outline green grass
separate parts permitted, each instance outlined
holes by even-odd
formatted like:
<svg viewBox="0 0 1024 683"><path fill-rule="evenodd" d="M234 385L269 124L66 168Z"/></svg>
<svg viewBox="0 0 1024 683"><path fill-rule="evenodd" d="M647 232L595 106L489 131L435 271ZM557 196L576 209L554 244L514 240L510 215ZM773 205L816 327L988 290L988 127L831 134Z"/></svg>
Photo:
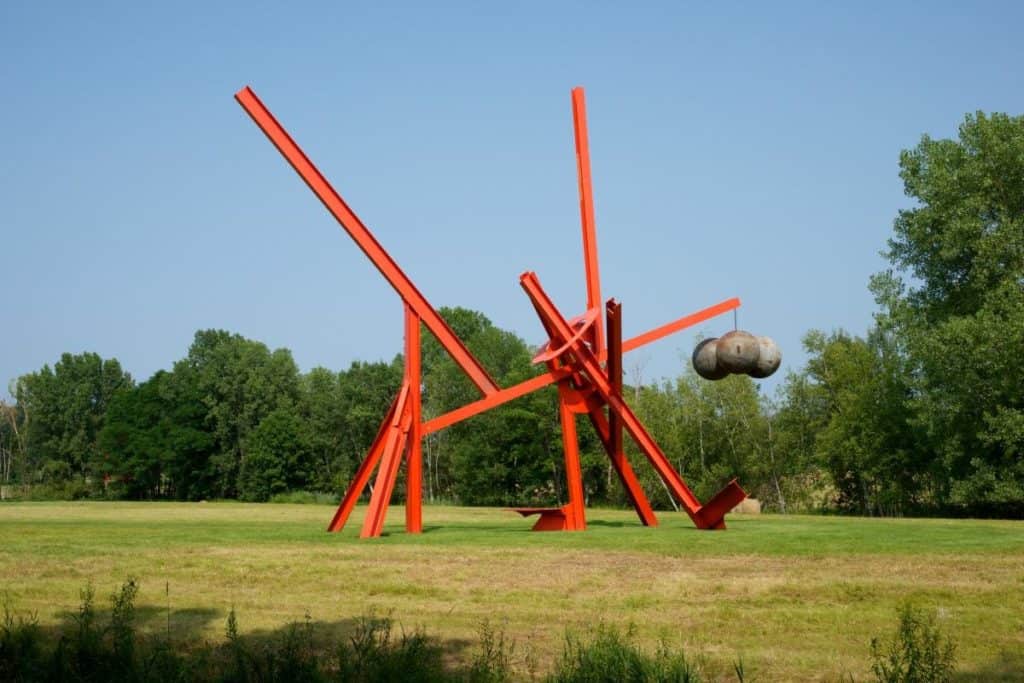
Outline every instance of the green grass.
<svg viewBox="0 0 1024 683"><path fill-rule="evenodd" d="M725 533L696 531L682 514L660 513L661 527L644 529L631 513L614 510L588 510L589 530L581 533L530 533L531 522L502 509L426 507L422 536L404 534L402 508L392 508L384 538L358 541L362 510L357 510L344 534L324 533L332 508L316 505L252 505L233 503L21 503L0 505L0 587L17 610L37 612L42 623L54 623L77 606L81 586L90 581L103 596L130 575L140 578L139 613L143 629L166 630L168 603L173 634L220 639L227 610L236 607L243 632L271 632L309 612L318 628L346 633L362 613L390 613L407 628L421 626L440 639L450 658L462 660L485 619L515 641L520 672L532 661L543 672L554 665L567 629L579 632L600 623L634 628L639 640L652 648L662 639L704 656L709 671L726 676L740 656L749 680L835 679L843 673L863 677L870 671L869 640L892 633L898 607L906 601L937 611L939 627L957 643L960 674L970 680L1022 680L1024 659L1024 522L963 520L888 520L832 517L733 516Z"/></svg>

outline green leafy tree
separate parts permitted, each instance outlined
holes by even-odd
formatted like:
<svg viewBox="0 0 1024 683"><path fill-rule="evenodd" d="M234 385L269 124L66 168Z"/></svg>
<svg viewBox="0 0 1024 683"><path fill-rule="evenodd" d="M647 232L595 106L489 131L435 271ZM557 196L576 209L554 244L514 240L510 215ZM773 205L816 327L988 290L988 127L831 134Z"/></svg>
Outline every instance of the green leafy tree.
<svg viewBox="0 0 1024 683"><path fill-rule="evenodd" d="M206 411L191 373L184 366L173 372L160 371L145 382L128 391L120 392L111 402L99 440L102 451L103 474L111 480L115 490L131 498L165 497L192 500L202 499L212 495L213 474L210 464L215 439L205 425Z"/></svg>
<svg viewBox="0 0 1024 683"><path fill-rule="evenodd" d="M396 397L401 383L403 371L401 356L397 356L390 363L380 362L355 362L346 370L337 375L337 405L340 421L336 433L340 440L338 456L333 462L331 476L334 490L343 490L366 455L392 402Z"/></svg>
<svg viewBox="0 0 1024 683"><path fill-rule="evenodd" d="M160 392L166 373L160 372L150 379L129 390L119 392L112 400L106 414L105 425L98 436L103 455L100 461L101 474L106 478L113 478L125 488L128 496L136 498L160 497L162 493L162 473L169 456L161 429L166 402Z"/></svg>
<svg viewBox="0 0 1024 683"><path fill-rule="evenodd" d="M311 476L313 464L313 454L302 421L292 408L277 408L261 420L257 427L247 436L245 454L238 480L239 498L249 501L266 501L273 495L305 487Z"/></svg>
<svg viewBox="0 0 1024 683"><path fill-rule="evenodd" d="M664 453L700 499L707 500L732 478L738 478L749 492L759 495L769 473L764 460L771 456L767 416L756 384L746 376L733 376L714 382L701 379L688 366L676 380L634 389L630 403ZM639 472L646 491L656 506L666 508L674 504L661 480L627 436L627 451Z"/></svg>
<svg viewBox="0 0 1024 683"><path fill-rule="evenodd" d="M302 410L303 421L312 458L311 486L322 491L334 490L344 485L340 480L348 474L348 467L341 472L345 451L342 446L346 431L345 414L342 404L339 374L322 367L315 367L301 378Z"/></svg>
<svg viewBox="0 0 1024 683"><path fill-rule="evenodd" d="M0 483L7 484L13 481L21 481L25 475L25 424L26 416L21 406L0 400Z"/></svg>
<svg viewBox="0 0 1024 683"><path fill-rule="evenodd" d="M917 205L898 214L887 254L894 269L875 277L871 286L883 308L882 324L898 335L910 365L915 434L931 451L935 504L1014 514L1024 514L1024 387L1024 117L978 113L965 118L956 140L924 137L916 148L902 152L900 166L905 192Z"/></svg>
<svg viewBox="0 0 1024 683"><path fill-rule="evenodd" d="M245 453L246 438L262 419L278 408L294 408L300 397L298 369L288 349L269 350L264 344L221 330L197 331L187 357L175 365L175 373L191 374L206 412L206 421L216 441L216 452L209 460L214 480L212 494L231 498L237 494L237 478Z"/></svg>
<svg viewBox="0 0 1024 683"><path fill-rule="evenodd" d="M888 344L886 336L876 330L867 340L839 331L829 335L813 330L803 340L810 357L806 372L824 408L815 442L816 455L831 475L838 494L837 503L840 508L865 514L898 514L920 502L922 493L926 488L925 471L927 467L909 424L909 392L901 363Z"/></svg>
<svg viewBox="0 0 1024 683"><path fill-rule="evenodd" d="M560 501L564 499L561 489L561 441L555 438L558 412L554 388L548 388L521 398L429 436L425 441L425 476L428 497L453 498L468 504L507 504ZM461 308L442 308L439 312L500 386L510 386L544 371L531 363L532 354L525 342L514 334L496 327L481 313ZM480 393L430 333L423 334L423 392L425 418L437 416L478 399Z"/></svg>
<svg viewBox="0 0 1024 683"><path fill-rule="evenodd" d="M93 466L102 459L96 438L103 426L107 408L116 393L131 388L133 379L124 371L116 359L105 360L95 353L70 354L65 352L52 369L47 365L37 372L22 376L16 384L16 396L19 408L26 415L25 446L29 464L37 479L55 482L84 478L93 472Z"/></svg>

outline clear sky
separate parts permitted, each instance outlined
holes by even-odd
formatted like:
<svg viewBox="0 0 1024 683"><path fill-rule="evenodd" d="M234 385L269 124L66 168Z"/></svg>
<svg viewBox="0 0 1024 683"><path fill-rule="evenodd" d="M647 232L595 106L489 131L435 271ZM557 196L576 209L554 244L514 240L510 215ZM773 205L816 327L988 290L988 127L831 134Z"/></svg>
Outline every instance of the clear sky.
<svg viewBox="0 0 1024 683"><path fill-rule="evenodd" d="M587 88L600 263L604 294L622 300L627 337L733 295L741 297L740 327L777 338L789 368L803 363L800 339L809 328L867 330L874 308L866 281L886 265L880 256L898 208L909 206L897 174L898 151L915 145L923 133L949 138L968 111L1024 112L1024 3L947 3L443 3L274 3L61 3L8 1L0 4L0 260L5 288L0 317L0 381L54 363L62 352L94 351L118 359L139 380L183 357L197 328L221 327L292 351L300 367L342 369L354 360L389 359L401 350L402 311L398 298L231 98L243 84L252 86L433 304L472 307L536 344L544 335L518 282L519 272L532 268L566 315L581 313L585 303L569 95L572 85ZM629 355L625 368L646 381L676 374L692 349L694 333L687 331ZM728 315L698 330L717 335L733 327Z"/></svg>

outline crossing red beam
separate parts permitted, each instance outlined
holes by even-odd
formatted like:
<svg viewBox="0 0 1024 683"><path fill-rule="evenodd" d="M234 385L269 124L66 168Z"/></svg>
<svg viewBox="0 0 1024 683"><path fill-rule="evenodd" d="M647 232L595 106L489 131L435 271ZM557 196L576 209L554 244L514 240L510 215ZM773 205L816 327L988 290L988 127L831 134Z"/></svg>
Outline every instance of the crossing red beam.
<svg viewBox="0 0 1024 683"><path fill-rule="evenodd" d="M571 373L567 368L561 369L524 381L427 421L423 425L423 435L435 432L554 383ZM739 307L741 303L738 298L732 298L683 317L622 342L622 352L628 352L672 334Z"/></svg>
<svg viewBox="0 0 1024 683"><path fill-rule="evenodd" d="M584 343L577 341L567 355L605 403L617 417L669 489L697 526L702 529L717 529L724 528L723 514L746 497L745 492L733 481L713 499L707 510L702 510L703 506L672 466L663 452L634 413L625 402L602 367L598 358ZM555 306L541 286L535 272L526 272L520 277L521 284L534 306L544 326L551 334L551 345L560 345L573 338L573 329Z"/></svg>

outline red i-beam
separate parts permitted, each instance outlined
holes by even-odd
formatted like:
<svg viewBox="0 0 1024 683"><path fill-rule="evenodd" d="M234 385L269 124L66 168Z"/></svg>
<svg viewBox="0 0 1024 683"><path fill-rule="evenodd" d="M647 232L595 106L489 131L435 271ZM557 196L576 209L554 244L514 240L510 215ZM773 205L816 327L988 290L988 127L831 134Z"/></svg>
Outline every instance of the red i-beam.
<svg viewBox="0 0 1024 683"><path fill-rule="evenodd" d="M415 534L422 530L422 440L423 436L557 382L569 503L559 508L518 508L520 514L540 514L535 530L580 530L585 528L584 497L576 431L576 415L587 414L642 523L651 527L658 522L623 450L622 437L624 427L699 528L724 528L724 514L746 496L734 481L705 505L700 504L622 398L622 354L740 306L738 298L727 300L627 340L621 340L621 306L610 300L605 308L608 344L602 326L600 285L584 93L581 87L571 91L586 285L587 312L569 322L561 316L530 272L520 279L551 340L535 361L545 363L549 372L501 390L477 360L248 86L234 97L404 301L405 366L401 388L327 529L341 531L376 469L377 474L360 537L380 536L403 456L406 463L406 530ZM421 321L484 395L481 399L424 423L421 417L420 325Z"/></svg>

